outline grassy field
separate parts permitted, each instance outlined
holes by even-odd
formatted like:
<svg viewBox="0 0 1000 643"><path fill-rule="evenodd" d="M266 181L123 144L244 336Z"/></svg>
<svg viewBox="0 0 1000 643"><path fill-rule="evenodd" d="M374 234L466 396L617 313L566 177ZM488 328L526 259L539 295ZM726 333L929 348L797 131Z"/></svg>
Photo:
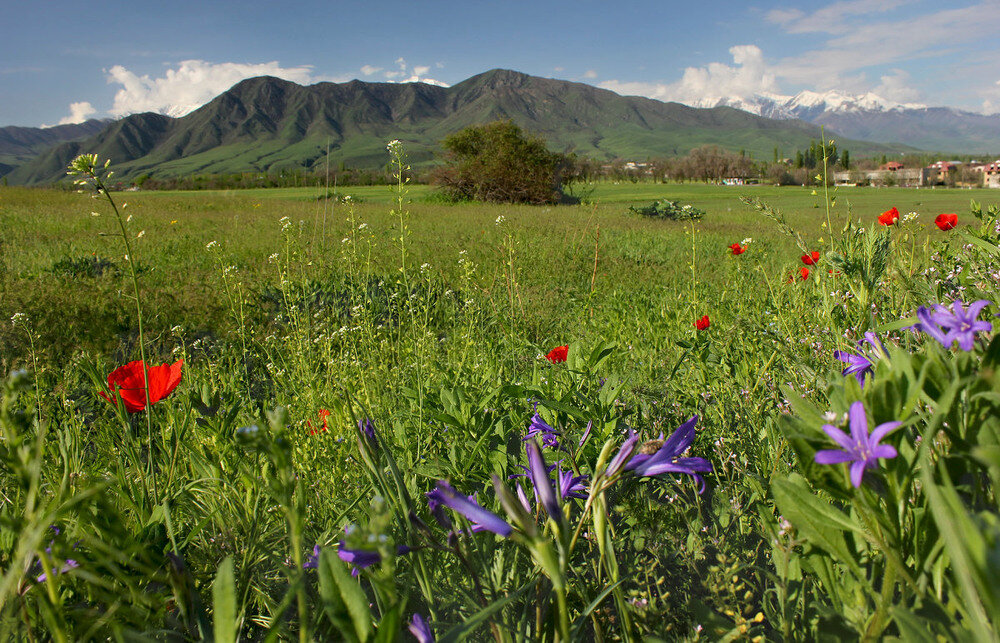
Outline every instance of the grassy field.
<svg viewBox="0 0 1000 643"><path fill-rule="evenodd" d="M995 191L840 188L832 208L809 188L603 183L584 191L581 205L546 207L433 203L425 186L349 188L350 201L318 199L319 189L115 193L121 224L105 199L49 190L0 188L0 367L27 370L5 382L1 415L4 503L0 553L0 631L11 637L51 631L71 640L164 632L170 640L278 638L392 640L418 612L444 640L691 639L815 640L822 637L907 637L916 623L936 633L988 631L991 595L976 584L993 565L948 539L946 525L996 519L993 455L997 345L952 350L908 330L920 305L997 298ZM834 445L819 426L839 420L859 400L876 421L905 423L889 440L899 456L866 468L865 486L853 485L846 465L816 465L815 452ZM180 385L152 407L132 414L101 399L110 371L141 356L156 365L184 359ZM833 351L856 351L864 331L877 331L885 348L869 350L876 372L862 389ZM650 220L627 210L666 197L706 211L698 221ZM627 475L606 466L635 430L634 454L659 453L670 466L658 473L631 459ZM552 499L536 473L513 479L537 455L570 476ZM660 440L697 414L696 432L662 444ZM939 231L933 219L942 212L958 212L959 229ZM485 517L449 495L450 485L492 513ZM134 291L119 225L124 225L137 274ZM905 216L889 229L876 221L891 206ZM544 437L539 451L523 438L531 425ZM753 196L774 207L765 213L739 200ZM566 362L545 359L551 349L566 345ZM803 279L803 253L820 253ZM979 218L969 212L970 198L984 204ZM743 255L728 246L749 239Z"/></svg>

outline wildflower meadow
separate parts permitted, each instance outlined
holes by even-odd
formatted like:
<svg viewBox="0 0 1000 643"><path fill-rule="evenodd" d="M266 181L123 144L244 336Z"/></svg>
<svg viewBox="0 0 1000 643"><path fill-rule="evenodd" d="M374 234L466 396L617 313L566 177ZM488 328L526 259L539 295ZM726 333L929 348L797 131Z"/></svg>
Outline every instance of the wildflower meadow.
<svg viewBox="0 0 1000 643"><path fill-rule="evenodd" d="M825 640L994 641L1000 612L1000 339L1000 209L987 191L595 184L579 205L529 206L437 203L423 186L410 186L404 148L395 140L387 149L397 182L392 189L217 192L204 194L109 192L114 163L83 154L68 169L79 192L0 188L0 608L2 640L313 641Z"/></svg>

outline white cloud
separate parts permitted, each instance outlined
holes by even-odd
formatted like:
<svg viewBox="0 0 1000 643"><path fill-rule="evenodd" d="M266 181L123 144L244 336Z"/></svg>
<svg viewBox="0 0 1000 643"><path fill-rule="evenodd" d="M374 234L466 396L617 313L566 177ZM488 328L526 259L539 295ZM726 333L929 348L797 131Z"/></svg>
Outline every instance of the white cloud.
<svg viewBox="0 0 1000 643"><path fill-rule="evenodd" d="M641 95L666 101L675 101L685 103L695 103L704 98L740 96L745 97L758 93L777 93L776 76L766 67L761 50L756 45L740 45L729 48L735 65L714 62L704 67L688 67L680 80L670 84L656 83L624 82L613 80L603 82L598 85L624 95Z"/></svg>
<svg viewBox="0 0 1000 643"><path fill-rule="evenodd" d="M847 6L851 9L838 17L831 17L825 13L829 8L783 22L783 28L793 34L808 31L824 31L832 36L818 48L785 58L774 65L774 73L783 80L825 88L834 87L843 88L851 82L866 84L862 70L883 65L897 65L923 58L939 58L960 47L967 47L981 38L992 38L1000 28L1000 16L994 0L963 8L949 9L919 15L909 12L902 19L875 21L870 14L879 11L883 5L890 8L900 5L899 0L855 0L830 6ZM850 16L861 16L853 21Z"/></svg>
<svg viewBox="0 0 1000 643"><path fill-rule="evenodd" d="M69 107L70 115L62 118L58 121L57 125L77 124L85 122L90 116L95 115L97 111L90 102L84 101L70 103ZM52 127L51 125L42 125L43 128Z"/></svg>
<svg viewBox="0 0 1000 643"><path fill-rule="evenodd" d="M583 77L587 79L596 79L598 76L596 70L590 69L591 70L587 70L584 74Z"/></svg>
<svg viewBox="0 0 1000 643"><path fill-rule="evenodd" d="M982 103L981 109L983 114L991 115L1000 113L1000 79L986 89L980 92L985 97Z"/></svg>
<svg viewBox="0 0 1000 643"><path fill-rule="evenodd" d="M374 74L382 70L383 68L365 64L359 69L365 76L369 76Z"/></svg>
<svg viewBox="0 0 1000 643"><path fill-rule="evenodd" d="M259 64L225 63L212 63L200 60L181 61L176 69L168 69L163 77L153 79L148 75L137 75L119 64L108 70L108 82L123 85L117 93L110 113L118 117L134 113L150 111L177 117L193 111L242 80L253 77L266 75L278 77L301 84L308 84L315 81L310 66L282 68L277 61Z"/></svg>
<svg viewBox="0 0 1000 643"><path fill-rule="evenodd" d="M447 83L431 78L424 76L430 71L431 67L427 65L417 65L410 68L406 61L403 57L399 57L394 62L398 68L397 70L387 71L383 74L388 82L405 83L410 83L417 82L445 87L449 86ZM436 67L444 67L439 62Z"/></svg>
<svg viewBox="0 0 1000 643"><path fill-rule="evenodd" d="M911 80L909 73L898 69L893 69L891 74L881 76L881 83L871 91L877 95L890 100L901 103L910 103L919 101L922 97L920 92L910 86Z"/></svg>
<svg viewBox="0 0 1000 643"><path fill-rule="evenodd" d="M798 8L775 9L765 14L768 20L780 25L789 33L843 33L853 28L847 24L852 17L887 12L913 0L843 0L828 5L810 14L805 13Z"/></svg>
<svg viewBox="0 0 1000 643"><path fill-rule="evenodd" d="M557 72L561 72L565 71L565 68L561 66L558 66L553 68L553 71Z"/></svg>

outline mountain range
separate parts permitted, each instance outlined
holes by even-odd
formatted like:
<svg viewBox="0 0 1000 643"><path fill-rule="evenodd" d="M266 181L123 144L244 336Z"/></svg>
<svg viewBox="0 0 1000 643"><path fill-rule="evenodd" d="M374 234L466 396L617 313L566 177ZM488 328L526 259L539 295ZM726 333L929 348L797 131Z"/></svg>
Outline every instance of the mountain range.
<svg viewBox="0 0 1000 643"><path fill-rule="evenodd" d="M798 119L818 125L841 136L875 142L887 143L904 141L909 145L928 151L974 154L1000 154L1000 114L987 115L946 107L935 107L914 103L898 103L871 93L853 95L835 91L822 92L804 91L792 96L773 94L756 94L749 97L712 97L693 102L694 106L706 108L727 106L772 119Z"/></svg>
<svg viewBox="0 0 1000 643"><path fill-rule="evenodd" d="M83 140L94 135L106 127L112 121L92 119L79 124L62 125L50 127L26 127L10 126L0 128L0 177L17 166L28 162L55 145L69 141Z"/></svg>
<svg viewBox="0 0 1000 643"><path fill-rule="evenodd" d="M192 113L177 118L151 113L135 114L113 122L86 139L63 142L9 172L6 179L15 184L43 184L61 180L72 157L85 152L112 159L118 177L126 181L144 174L166 177L202 173L273 172L297 168L322 169L329 160L330 166L381 167L387 162L386 141L400 138L414 166L433 162L442 138L467 126L507 118L529 132L543 137L552 149L602 159L638 159L680 155L700 145L715 144L731 150L743 150L769 160L775 147L787 153L806 148L820 136L820 127L797 120L774 120L727 106L700 108L615 93L586 84L531 76L497 68L447 88L420 83L322 83L306 86L271 77L258 77L242 81ZM856 155L911 150L908 146L841 139L838 144Z"/></svg>

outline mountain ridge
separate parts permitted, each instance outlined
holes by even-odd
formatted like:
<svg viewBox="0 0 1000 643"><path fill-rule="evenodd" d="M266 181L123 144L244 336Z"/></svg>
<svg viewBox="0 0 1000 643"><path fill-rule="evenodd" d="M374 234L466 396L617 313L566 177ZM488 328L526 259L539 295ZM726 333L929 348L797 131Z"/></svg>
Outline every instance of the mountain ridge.
<svg viewBox="0 0 1000 643"><path fill-rule="evenodd" d="M163 177L203 173L266 172L323 167L329 144L331 165L341 163L357 167L382 167L386 162L385 142L391 139L401 139L414 166L433 162L442 138L467 126L504 118L547 140L552 149L605 159L679 155L702 144L716 144L732 150L742 149L768 157L776 146L787 150L802 149L821 134L818 127L800 121L767 119L728 107L702 109L640 97L627 97L587 84L533 76L510 70L496 69L479 74L448 88L422 83L325 82L307 86L268 76L243 80L193 112L177 118L148 113L124 117L86 140L61 144L7 175L13 183L38 184L60 180L71 157L84 151L112 159L118 176L125 180L144 174ZM853 152L906 149L902 146L871 145L862 141L850 141Z"/></svg>
<svg viewBox="0 0 1000 643"><path fill-rule="evenodd" d="M707 108L725 105L772 119L797 119L834 130L840 135L875 142L905 141L909 144L928 151L980 154L987 153L1000 153L1000 114L981 114L950 107L932 107L917 103L902 103L886 99L872 92L856 95L836 91L820 92L804 91L792 96L759 93L748 97L713 97L695 101L696 105Z"/></svg>

